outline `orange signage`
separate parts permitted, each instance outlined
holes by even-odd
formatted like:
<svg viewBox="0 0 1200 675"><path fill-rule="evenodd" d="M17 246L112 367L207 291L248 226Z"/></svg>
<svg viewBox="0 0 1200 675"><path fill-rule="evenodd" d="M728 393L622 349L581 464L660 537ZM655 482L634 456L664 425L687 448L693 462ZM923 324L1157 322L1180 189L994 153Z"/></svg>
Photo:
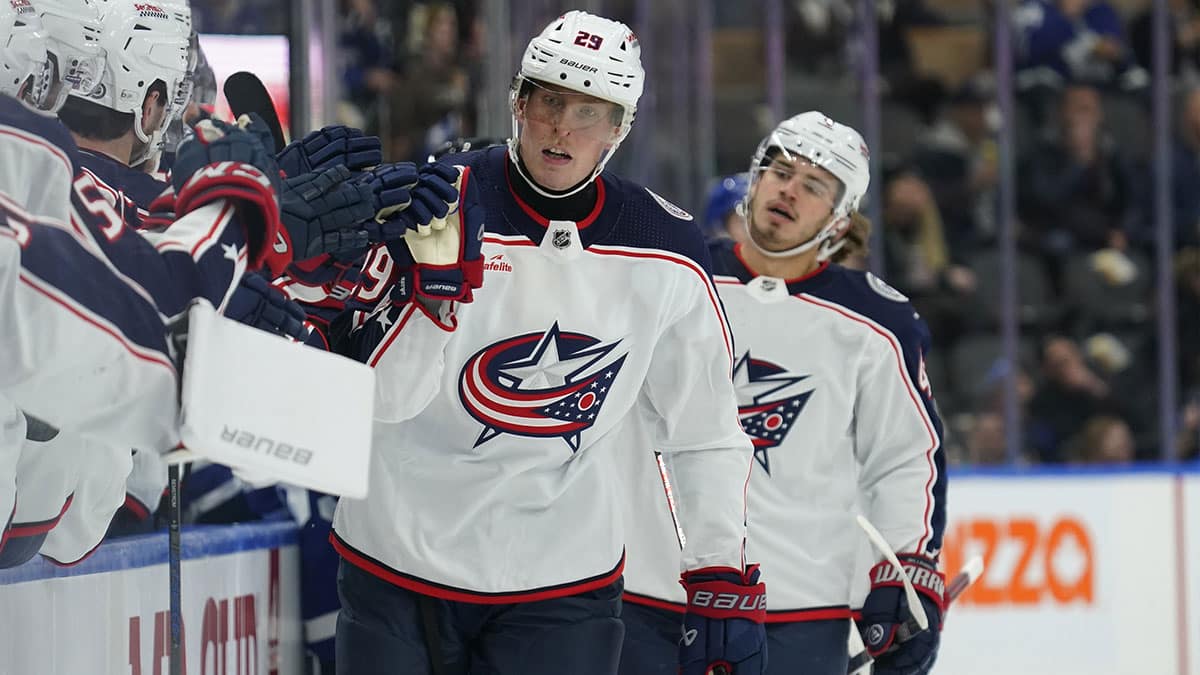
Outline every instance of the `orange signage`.
<svg viewBox="0 0 1200 675"><path fill-rule="evenodd" d="M1084 523L1074 516L1064 515L1048 522L1028 517L994 518L978 516L953 522L946 532L942 561L948 576L954 575L972 553L984 556L985 572L954 604L988 606L1014 606L1092 604L1094 599L1095 554L1092 535Z"/></svg>

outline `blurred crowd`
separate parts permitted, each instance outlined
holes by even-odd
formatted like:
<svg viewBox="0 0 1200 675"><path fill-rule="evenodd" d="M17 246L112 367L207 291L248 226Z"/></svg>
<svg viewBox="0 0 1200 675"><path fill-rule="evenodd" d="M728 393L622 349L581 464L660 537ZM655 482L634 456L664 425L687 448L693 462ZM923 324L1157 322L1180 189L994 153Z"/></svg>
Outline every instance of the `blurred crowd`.
<svg viewBox="0 0 1200 675"><path fill-rule="evenodd" d="M1176 375L1180 394L1178 434L1160 438L1151 98L1151 10L1148 2L1129 0L1023 0L1014 3L1012 30L1015 77L1015 168L1019 360L1010 364L1000 356L1001 268L997 214L999 116L991 60L994 11L989 3L898 0L880 4L880 50L884 124L883 259L887 281L909 296L930 324L935 342L928 364L957 462L988 464L1006 462L1002 389L1005 378L1015 373L1022 420L1022 460L1031 463L1116 463L1159 459L1170 443L1181 458L1196 458L1200 420L1200 184L1200 1L1170 0L1170 89L1173 101L1171 211L1180 367ZM797 21L809 33L821 26L843 34L822 48L798 39L791 61L816 73L829 67L830 46L851 40L855 19L840 3L800 0Z"/></svg>
<svg viewBox="0 0 1200 675"><path fill-rule="evenodd" d="M887 281L910 297L928 322L935 340L927 365L947 428L953 462L991 464L1006 462L1002 383L1016 374L1022 418L1022 460L1031 463L1115 463L1159 459L1169 444L1180 458L1196 458L1200 426L1200 0L1170 0L1170 88L1173 104L1171 210L1179 355L1177 433L1162 439L1159 428L1154 189L1151 119L1152 26L1149 0L1014 0L1011 31L1016 72L1015 150L1018 314L1020 323L1018 363L1001 358L1001 268L996 211L999 121L992 68L993 7L990 0L882 0L876 4L883 100L883 184L871 190L882 202L882 261ZM488 33L479 1L423 2L412 0L339 0L339 54L343 95L337 120L382 136L389 159L421 159L449 139L478 135L476 108ZM854 81L862 52L856 3L839 0L789 0L784 3L788 112L815 108L852 121L860 114L853 96L839 103L824 83ZM273 0L196 0L196 23L201 32L281 32L280 10ZM759 7L736 12L717 2L712 53L720 77L721 64L746 58L745 50L763 48ZM733 131L717 134L717 180L743 169L751 149ZM612 0L604 10L631 21L633 2ZM733 205L692 204L693 213L719 212L725 219ZM734 95L718 81L714 89L720 130L722 98ZM741 107L740 127L755 112ZM743 42L722 36L749 33Z"/></svg>

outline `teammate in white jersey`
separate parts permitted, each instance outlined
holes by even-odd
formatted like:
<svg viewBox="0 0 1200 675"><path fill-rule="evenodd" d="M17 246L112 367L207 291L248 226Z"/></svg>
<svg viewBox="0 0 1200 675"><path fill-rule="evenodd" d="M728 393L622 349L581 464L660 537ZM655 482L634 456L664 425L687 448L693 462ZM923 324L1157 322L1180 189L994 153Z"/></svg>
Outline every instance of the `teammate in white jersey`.
<svg viewBox="0 0 1200 675"><path fill-rule="evenodd" d="M758 147L751 164L752 180L745 204L747 243L718 240L713 246L715 280L737 339L735 375L740 420L755 445L755 460L749 485L748 554L763 565L763 577L771 589L767 615L770 674L843 675L847 672L847 639L866 539L853 518L858 510L877 526L910 571L931 624L929 631L899 637L897 627L910 617L897 578L877 554L862 615L863 635L876 662L876 674L927 673L935 657L942 610L942 576L936 569L945 521L942 429L923 365L930 343L927 329L905 297L872 275L829 262L845 244L852 214L869 183L868 151L859 133L815 111L784 120ZM650 446L633 438L629 443L627 519L636 535L629 545L624 615L627 628L621 673L643 675L671 672L672 633L685 602L665 561L679 543L664 544L664 536L693 537L687 522L674 523Z"/></svg>
<svg viewBox="0 0 1200 675"><path fill-rule="evenodd" d="M693 600L684 619L688 638L679 653L679 673L761 673L765 590L744 560L744 488L752 458L750 443L738 424L732 379L732 339L708 271L709 258L692 216L649 190L603 170L629 129L644 82L638 41L625 25L576 10L556 19L529 43L511 91L514 137L502 146L442 158L464 167L462 202L452 214L452 259L437 259L417 238L388 244L394 260L377 273L392 289L370 315L356 319L350 341L377 371L377 400L370 491L364 500L341 499L335 516L334 542L342 556L337 654L339 674L465 673L609 675L616 672L622 638L621 587L625 540L614 443L629 412L643 412L674 476L680 515L692 534L682 552L683 582ZM483 238L481 257L464 241ZM678 550L669 564L680 570Z"/></svg>
<svg viewBox="0 0 1200 675"><path fill-rule="evenodd" d="M278 207L272 182L258 169L246 165L238 176L215 174L190 186L170 235L152 244L133 233L115 210L99 196L91 178L79 174L75 145L53 115L67 93L65 68L81 83L101 70L85 44L67 44L50 59L36 8L27 1L0 6L0 27L7 38L0 51L0 162L17 162L0 173L0 247L5 257L0 278L0 316L5 347L0 352L0 391L16 405L66 430L115 447L134 445L165 450L177 443L177 369L163 322L182 313L195 297L221 307L246 266L258 267L267 256L278 226ZM30 546L16 546L14 533L38 536L62 514L72 489L67 479L80 461L46 472L25 463L31 474L65 479L56 504L51 490L35 484L17 506L36 509L29 522L16 522L3 536L0 565L25 556ZM0 506L6 520L13 511L9 497L18 456L6 443L0 454ZM192 144L186 152L208 158L214 150L253 140L239 132L210 145ZM90 543L56 548L68 563L94 546L99 533ZM27 434L29 443L59 442L60 434ZM91 447L82 445L73 452L98 460ZM256 175L262 180L248 186L245 178ZM274 166L260 150L263 167ZM38 518L39 500L48 510Z"/></svg>

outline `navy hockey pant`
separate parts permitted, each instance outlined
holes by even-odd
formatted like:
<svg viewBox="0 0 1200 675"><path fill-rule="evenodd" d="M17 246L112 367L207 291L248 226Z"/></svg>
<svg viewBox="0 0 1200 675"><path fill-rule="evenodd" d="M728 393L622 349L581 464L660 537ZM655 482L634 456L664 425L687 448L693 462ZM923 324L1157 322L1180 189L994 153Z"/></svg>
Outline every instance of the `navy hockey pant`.
<svg viewBox="0 0 1200 675"><path fill-rule="evenodd" d="M767 675L846 675L849 661L847 646L849 619L837 620L773 623L767 625ZM678 644L681 633L682 615L676 612L626 602L623 607L622 618L625 625L625 636L619 671L620 675L673 675L677 672Z"/></svg>
<svg viewBox="0 0 1200 675"><path fill-rule="evenodd" d="M384 581L342 560L339 568L338 585L342 606L337 623L337 675L515 675L616 675L623 628L620 619L622 582L573 596L533 602L489 605L430 598ZM424 623L427 617L436 621L439 669L433 671ZM423 613L423 603L431 614Z"/></svg>

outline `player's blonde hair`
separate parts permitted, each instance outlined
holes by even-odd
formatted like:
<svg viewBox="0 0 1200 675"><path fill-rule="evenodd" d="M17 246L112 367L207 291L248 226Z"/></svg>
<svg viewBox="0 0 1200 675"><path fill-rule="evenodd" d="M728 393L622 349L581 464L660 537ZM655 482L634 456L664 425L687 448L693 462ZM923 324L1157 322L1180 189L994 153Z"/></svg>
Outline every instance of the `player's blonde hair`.
<svg viewBox="0 0 1200 675"><path fill-rule="evenodd" d="M856 210L850 213L850 226L843 238L843 244L831 257L832 262L840 264L852 257L866 258L869 253L869 244L873 225L870 219L860 212Z"/></svg>

